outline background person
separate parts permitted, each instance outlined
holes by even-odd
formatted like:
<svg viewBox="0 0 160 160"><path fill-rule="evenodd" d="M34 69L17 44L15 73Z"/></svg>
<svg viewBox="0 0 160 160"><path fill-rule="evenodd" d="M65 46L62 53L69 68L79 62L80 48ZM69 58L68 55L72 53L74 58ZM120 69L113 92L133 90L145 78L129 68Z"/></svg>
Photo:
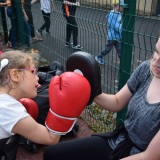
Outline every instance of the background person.
<svg viewBox="0 0 160 160"><path fill-rule="evenodd" d="M120 7L124 5L124 3L120 0L112 0L113 10L112 10L106 15L107 21L107 33L108 31L107 43L104 50L95 57L95 58L99 64L104 64L105 62L106 61L102 58L106 55L112 50L113 46L115 47L116 51L117 54L120 59L121 44L121 40L122 26L122 16L120 12Z"/></svg>
<svg viewBox="0 0 160 160"><path fill-rule="evenodd" d="M63 16L64 16L67 22L66 29L66 39L65 46L67 47L69 46L73 48L73 49L80 50L82 49L82 46L78 44L78 27L75 16L77 6L80 6L80 2L76 0L63 0L62 8L63 12ZM71 41L71 37L73 34L73 44Z"/></svg>
<svg viewBox="0 0 160 160"><path fill-rule="evenodd" d="M33 20L32 12L31 8L31 4L34 3L30 0L24 0L24 9L26 13L26 14L28 17L28 21L27 21L29 26L31 30L31 36L30 34L32 41L32 42L36 42L42 40L38 38L35 36L35 30Z"/></svg>
<svg viewBox="0 0 160 160"><path fill-rule="evenodd" d="M50 35L50 30L49 32L51 22L50 18L52 9L55 13L55 7L54 0L40 0L41 9L44 21L44 24L37 30L36 31L42 38L43 32L43 30L46 29L45 33L48 35L49 33ZM36 0L32 0L34 1Z"/></svg>

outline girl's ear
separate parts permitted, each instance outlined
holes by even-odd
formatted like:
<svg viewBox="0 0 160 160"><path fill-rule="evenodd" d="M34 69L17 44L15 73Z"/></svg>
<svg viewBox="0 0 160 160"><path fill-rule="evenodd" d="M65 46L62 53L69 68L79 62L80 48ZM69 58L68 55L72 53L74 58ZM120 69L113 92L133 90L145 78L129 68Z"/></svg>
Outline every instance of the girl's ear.
<svg viewBox="0 0 160 160"><path fill-rule="evenodd" d="M22 78L22 74L20 74L20 71L19 73L17 69L13 69L11 70L9 76L10 74L10 79L14 82L19 82Z"/></svg>

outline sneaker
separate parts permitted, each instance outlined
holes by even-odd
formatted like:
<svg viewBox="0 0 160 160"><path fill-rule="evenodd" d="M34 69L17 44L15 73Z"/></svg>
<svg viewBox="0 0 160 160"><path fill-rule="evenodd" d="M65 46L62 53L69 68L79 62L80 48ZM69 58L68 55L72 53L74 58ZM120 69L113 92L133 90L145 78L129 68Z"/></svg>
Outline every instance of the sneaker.
<svg viewBox="0 0 160 160"><path fill-rule="evenodd" d="M65 47L72 47L73 45L73 43L71 42L66 42L65 45Z"/></svg>
<svg viewBox="0 0 160 160"><path fill-rule="evenodd" d="M36 30L36 33L41 36L42 36L42 30L38 29L40 30Z"/></svg>
<svg viewBox="0 0 160 160"><path fill-rule="evenodd" d="M95 60L100 64L104 64L105 63L104 59L97 56L95 56Z"/></svg>
<svg viewBox="0 0 160 160"><path fill-rule="evenodd" d="M32 39L32 43L39 42L39 41L43 41L43 37L35 37L33 38Z"/></svg>
<svg viewBox="0 0 160 160"><path fill-rule="evenodd" d="M51 33L46 31L45 30L45 34L48 35Z"/></svg>
<svg viewBox="0 0 160 160"><path fill-rule="evenodd" d="M39 41L38 40L38 38L37 37L33 37L32 39L31 37L32 43Z"/></svg>
<svg viewBox="0 0 160 160"><path fill-rule="evenodd" d="M82 50L83 47L78 44L78 45L75 46L74 44L72 47L73 49L78 50Z"/></svg>

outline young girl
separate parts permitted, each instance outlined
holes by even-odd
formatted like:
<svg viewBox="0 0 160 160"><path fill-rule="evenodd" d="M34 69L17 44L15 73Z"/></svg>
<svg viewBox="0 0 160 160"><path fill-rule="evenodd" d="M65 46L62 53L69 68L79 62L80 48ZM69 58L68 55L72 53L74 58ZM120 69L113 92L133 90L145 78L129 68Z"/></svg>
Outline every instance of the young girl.
<svg viewBox="0 0 160 160"><path fill-rule="evenodd" d="M128 105L128 110L126 115L126 119L124 120L124 124L111 134L106 133L97 135L90 137L78 139L70 141L61 142L56 145L47 148L44 153L44 160L82 160L120 160L160 160L160 94L160 39L159 39L155 46L155 51L152 60L147 60L140 64L130 77L126 84L119 92L114 95L107 94L103 93L95 97L94 100L97 104L108 111L117 112L121 110ZM97 78L100 78L100 75L97 75Z"/></svg>
<svg viewBox="0 0 160 160"><path fill-rule="evenodd" d="M4 52L0 57L0 99L1 106L0 107L0 140L11 136L15 134L18 134L36 143L48 145L57 143L61 137L59 135L55 135L50 133L45 126L38 124L27 112L23 105L18 101L22 98L33 98L37 95L38 81L39 78L36 74L36 66L34 61L36 54L28 54L17 50L18 51L12 51Z"/></svg>
<svg viewBox="0 0 160 160"><path fill-rule="evenodd" d="M34 116L35 112L33 106L35 106L33 102L30 98L36 97L37 93L37 89L39 86L38 82L39 78L36 74L36 69L38 65L37 61L37 54L29 54L19 51L12 51L4 52L0 57L0 106L0 158L2 151L6 153L4 154L11 157L11 159L14 159L10 153L16 151L15 145L17 147L18 138L14 138L18 135L20 135L33 142L40 144L48 145L55 144L59 141L60 135L64 135L70 131L76 121L76 117L80 115L85 106L86 106L90 96L90 85L86 78L81 75L77 73L71 72L66 72L58 76L55 76L51 81L49 87L49 96L50 108L45 123L46 127L42 125L37 123L28 113ZM84 92L84 94L79 98L80 93ZM28 101L22 101L22 99L27 99L28 97ZM14 145L13 140L15 143Z"/></svg>

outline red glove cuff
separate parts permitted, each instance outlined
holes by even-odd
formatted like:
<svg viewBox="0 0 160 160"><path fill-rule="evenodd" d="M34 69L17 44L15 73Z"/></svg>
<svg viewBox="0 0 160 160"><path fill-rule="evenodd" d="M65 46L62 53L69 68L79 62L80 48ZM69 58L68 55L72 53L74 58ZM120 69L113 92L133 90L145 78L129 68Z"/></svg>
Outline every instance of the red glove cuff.
<svg viewBox="0 0 160 160"><path fill-rule="evenodd" d="M77 118L73 118L65 117L59 115L55 113L50 109L47 116L45 124L47 128L51 133L60 135L64 135L72 130L73 127L76 122Z"/></svg>

